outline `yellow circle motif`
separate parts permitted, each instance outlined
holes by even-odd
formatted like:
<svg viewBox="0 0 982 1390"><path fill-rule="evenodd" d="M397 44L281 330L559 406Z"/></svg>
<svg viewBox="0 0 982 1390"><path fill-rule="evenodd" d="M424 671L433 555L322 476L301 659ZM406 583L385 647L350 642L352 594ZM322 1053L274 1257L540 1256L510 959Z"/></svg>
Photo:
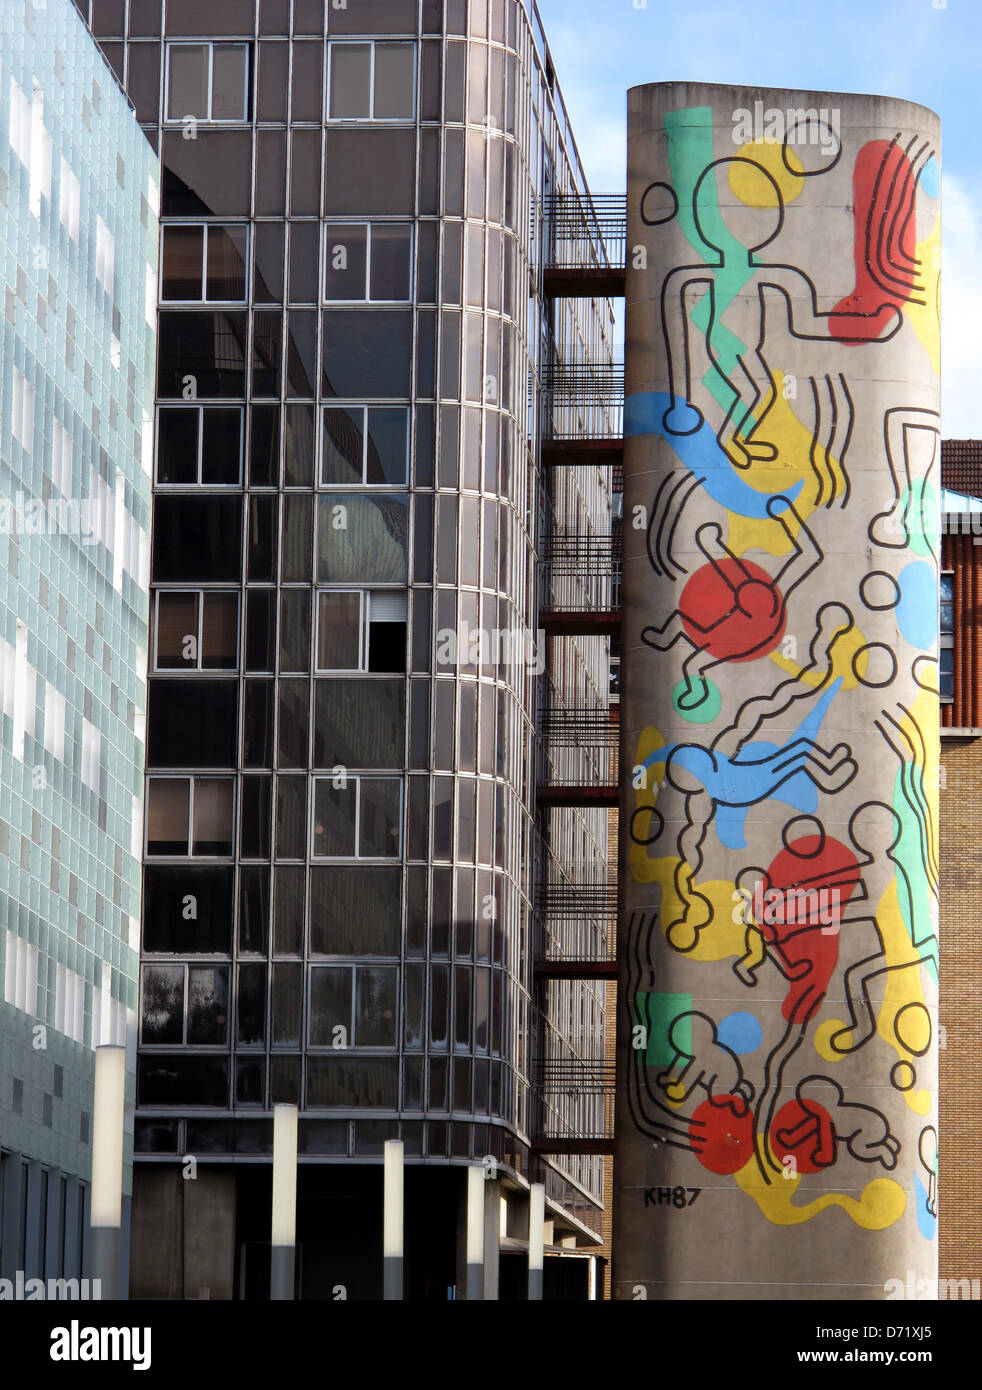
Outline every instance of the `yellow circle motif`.
<svg viewBox="0 0 982 1390"><path fill-rule="evenodd" d="M737 160L749 160L763 167L777 184L785 203L791 203L804 188L803 166L795 151L770 137L749 142L738 150ZM773 184L747 163L735 162L729 165L729 181L732 191L739 200L749 207L772 208L778 204ZM787 159L787 166L783 156L785 152Z"/></svg>

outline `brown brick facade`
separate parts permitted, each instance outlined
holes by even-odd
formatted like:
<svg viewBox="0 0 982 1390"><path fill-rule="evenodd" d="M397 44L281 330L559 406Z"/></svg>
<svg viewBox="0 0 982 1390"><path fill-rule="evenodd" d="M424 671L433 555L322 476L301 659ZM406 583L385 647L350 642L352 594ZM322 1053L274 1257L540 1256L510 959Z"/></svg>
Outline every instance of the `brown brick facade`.
<svg viewBox="0 0 982 1390"><path fill-rule="evenodd" d="M982 952L979 945L982 920L982 739L943 739L941 756L942 782L940 797L941 908L941 965L940 1138L939 1193L940 1273L945 1278L982 1278L982 1196L978 1178L982 1139L982 1088L979 1081L982 1058Z"/></svg>

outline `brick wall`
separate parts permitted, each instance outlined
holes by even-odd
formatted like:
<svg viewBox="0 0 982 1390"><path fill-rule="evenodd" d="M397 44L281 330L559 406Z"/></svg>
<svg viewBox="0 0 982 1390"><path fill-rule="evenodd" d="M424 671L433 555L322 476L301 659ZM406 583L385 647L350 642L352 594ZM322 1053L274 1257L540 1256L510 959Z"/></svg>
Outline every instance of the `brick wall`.
<svg viewBox="0 0 982 1390"><path fill-rule="evenodd" d="M948 1278L982 1278L982 1189L978 1178L982 1143L982 927L982 739L943 740L942 744L943 779L940 794L941 940L941 994L940 1109L939 1218L941 1275Z"/></svg>

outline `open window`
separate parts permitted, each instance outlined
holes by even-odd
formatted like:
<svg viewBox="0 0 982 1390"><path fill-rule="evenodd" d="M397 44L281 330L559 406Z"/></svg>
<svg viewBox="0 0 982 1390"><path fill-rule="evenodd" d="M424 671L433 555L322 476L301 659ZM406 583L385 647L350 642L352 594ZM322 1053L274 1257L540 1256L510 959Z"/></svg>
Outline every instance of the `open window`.
<svg viewBox="0 0 982 1390"><path fill-rule="evenodd" d="M405 592L346 590L321 590L318 594L317 625L317 668L318 672L357 671L400 673L406 670L407 597Z"/></svg>

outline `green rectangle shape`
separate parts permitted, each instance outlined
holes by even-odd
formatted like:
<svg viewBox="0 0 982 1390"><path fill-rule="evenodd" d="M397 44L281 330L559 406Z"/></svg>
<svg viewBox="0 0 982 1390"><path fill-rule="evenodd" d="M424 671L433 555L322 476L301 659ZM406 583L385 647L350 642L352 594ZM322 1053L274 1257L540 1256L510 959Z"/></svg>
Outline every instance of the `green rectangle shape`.
<svg viewBox="0 0 982 1390"><path fill-rule="evenodd" d="M639 1061L643 1054L645 1066L650 1068L670 1066L677 1055L677 1048L669 1040L669 1028L678 1016L692 1014L692 995L687 993L659 992L638 992L635 996L636 1024L647 1028L647 1049L637 1049ZM687 1016L679 1026L676 1036L678 1046L689 1050L687 1055L691 1055L691 1018Z"/></svg>

